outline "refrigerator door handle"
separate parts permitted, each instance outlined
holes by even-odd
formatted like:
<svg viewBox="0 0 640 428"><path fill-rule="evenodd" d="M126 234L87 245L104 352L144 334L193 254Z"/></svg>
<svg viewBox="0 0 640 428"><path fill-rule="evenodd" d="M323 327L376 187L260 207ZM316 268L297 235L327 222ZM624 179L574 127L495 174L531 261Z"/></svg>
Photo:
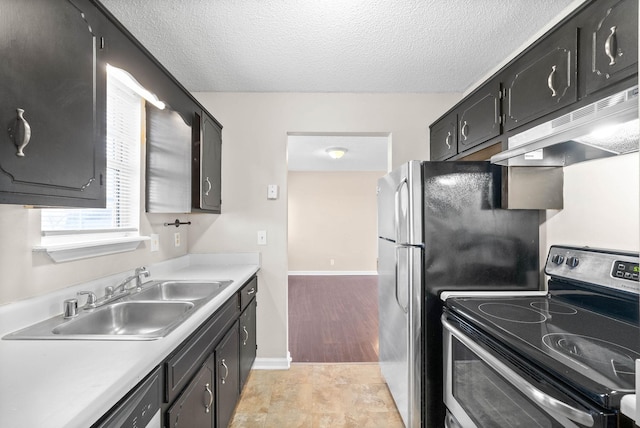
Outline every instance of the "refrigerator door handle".
<svg viewBox="0 0 640 428"><path fill-rule="evenodd" d="M401 236L403 231L401 227L404 223L405 228L409 227L406 216L408 209L409 202L408 181L408 177L403 177L396 188L395 194L394 221L396 243L407 243L409 238L408 236Z"/></svg>
<svg viewBox="0 0 640 428"><path fill-rule="evenodd" d="M400 301L399 290L399 285L404 287L408 287L408 283L405 281L401 281L399 275L399 260L401 256L401 251L403 250L407 251L407 247L397 246L395 249L395 291L395 299L398 305L404 313L408 313L408 301L404 303ZM408 267L407 261L405 259L405 271Z"/></svg>

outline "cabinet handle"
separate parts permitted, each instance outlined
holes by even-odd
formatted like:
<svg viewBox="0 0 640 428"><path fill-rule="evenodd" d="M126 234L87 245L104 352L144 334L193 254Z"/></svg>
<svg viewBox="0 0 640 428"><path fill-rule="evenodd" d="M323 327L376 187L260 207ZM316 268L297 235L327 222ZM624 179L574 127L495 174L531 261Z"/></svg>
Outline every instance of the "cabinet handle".
<svg viewBox="0 0 640 428"><path fill-rule="evenodd" d="M252 288L248 290L247 295L250 295L255 293L256 292L255 288Z"/></svg>
<svg viewBox="0 0 640 428"><path fill-rule="evenodd" d="M229 371L228 367L227 367L225 359L222 359L221 364L225 369L225 375L224 375L221 380L223 385L224 384L226 383L226 378L228 377Z"/></svg>
<svg viewBox="0 0 640 428"><path fill-rule="evenodd" d="M31 128L29 124L24 117L24 109L17 108L17 118L14 127L8 129L9 134L11 139L14 140L14 143L17 148L16 156L23 157L25 156L23 149L29 144L31 136ZM22 128L22 133L20 129L20 128Z"/></svg>
<svg viewBox="0 0 640 428"><path fill-rule="evenodd" d="M210 413L210 410L214 399L212 391L208 382L205 386L205 390L209 395L209 400L205 407L205 413Z"/></svg>
<svg viewBox="0 0 640 428"><path fill-rule="evenodd" d="M552 67L551 72L548 77L547 81L548 87L551 91L552 92L551 97L556 97L557 96L557 92L555 88L554 87L554 80L557 68L556 64Z"/></svg>
<svg viewBox="0 0 640 428"><path fill-rule="evenodd" d="M469 139L467 133L468 127L467 121L464 121L464 123L461 128L460 132L464 139L465 140Z"/></svg>
<svg viewBox="0 0 640 428"><path fill-rule="evenodd" d="M452 135L450 131L449 131L447 136L445 140L445 144L446 144L448 149L451 149L450 139Z"/></svg>
<svg viewBox="0 0 640 428"><path fill-rule="evenodd" d="M246 326L243 326L243 330L245 334L246 335L244 340L243 341L243 346L246 346L247 343L249 338L249 333L246 328Z"/></svg>
<svg viewBox="0 0 640 428"><path fill-rule="evenodd" d="M206 177L205 180L206 184L208 184L208 188L203 195L208 196L212 188L212 185L209 179L209 177Z"/></svg>
<svg viewBox="0 0 640 428"><path fill-rule="evenodd" d="M607 38L605 42L605 52L610 61L609 65L612 66L616 64L617 40L616 31L618 27L614 26L610 28L611 32Z"/></svg>

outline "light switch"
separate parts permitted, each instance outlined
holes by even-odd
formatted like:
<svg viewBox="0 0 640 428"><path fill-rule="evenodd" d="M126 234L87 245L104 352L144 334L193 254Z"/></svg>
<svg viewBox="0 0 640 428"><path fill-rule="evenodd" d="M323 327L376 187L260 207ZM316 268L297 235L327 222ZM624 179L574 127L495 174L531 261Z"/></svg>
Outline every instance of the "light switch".
<svg viewBox="0 0 640 428"><path fill-rule="evenodd" d="M267 232L263 230L257 232L257 244L260 245L267 245Z"/></svg>
<svg viewBox="0 0 640 428"><path fill-rule="evenodd" d="M279 187L278 185L274 184L269 184L268 187L267 199L271 200L275 200L278 199Z"/></svg>

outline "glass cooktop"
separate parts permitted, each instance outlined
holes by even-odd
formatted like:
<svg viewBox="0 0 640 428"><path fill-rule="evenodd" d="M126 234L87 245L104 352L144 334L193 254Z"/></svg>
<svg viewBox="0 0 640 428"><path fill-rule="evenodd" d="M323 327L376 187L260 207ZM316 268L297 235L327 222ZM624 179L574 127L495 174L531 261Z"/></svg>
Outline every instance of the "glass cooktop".
<svg viewBox="0 0 640 428"><path fill-rule="evenodd" d="M452 298L447 300L447 305L452 312L459 314L483 334L488 334L504 346L513 350L531 364L533 369L542 367L564 382L579 390L606 407L616 406L621 396L635 391L635 359L640 358L640 326L626 322L570 304L554 297L510 297L486 299L475 297L471 298Z"/></svg>

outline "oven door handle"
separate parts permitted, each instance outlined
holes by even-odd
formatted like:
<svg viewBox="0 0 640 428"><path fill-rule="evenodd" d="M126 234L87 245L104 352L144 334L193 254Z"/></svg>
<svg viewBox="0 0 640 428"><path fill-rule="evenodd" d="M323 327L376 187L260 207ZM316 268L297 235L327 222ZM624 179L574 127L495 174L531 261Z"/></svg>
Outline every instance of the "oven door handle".
<svg viewBox="0 0 640 428"><path fill-rule="evenodd" d="M552 397L536 388L491 354L443 318L442 320L443 326L457 338L462 343L481 358L492 368L499 373L521 391L525 395L534 402L544 408L571 420L584 426L591 427L594 425L594 420L592 415L582 410L573 407Z"/></svg>

